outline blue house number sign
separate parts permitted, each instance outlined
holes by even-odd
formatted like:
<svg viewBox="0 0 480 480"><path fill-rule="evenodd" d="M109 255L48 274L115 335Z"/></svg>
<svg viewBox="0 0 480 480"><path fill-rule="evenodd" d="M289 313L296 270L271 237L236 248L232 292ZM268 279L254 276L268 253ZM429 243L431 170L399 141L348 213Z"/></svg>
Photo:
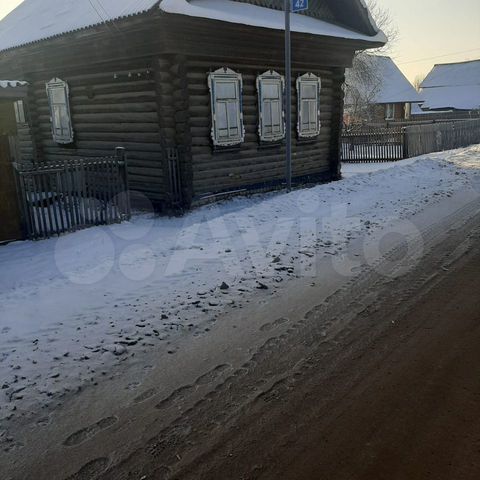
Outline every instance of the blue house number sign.
<svg viewBox="0 0 480 480"><path fill-rule="evenodd" d="M306 10L308 10L308 0L292 0L292 11L294 12L298 12Z"/></svg>

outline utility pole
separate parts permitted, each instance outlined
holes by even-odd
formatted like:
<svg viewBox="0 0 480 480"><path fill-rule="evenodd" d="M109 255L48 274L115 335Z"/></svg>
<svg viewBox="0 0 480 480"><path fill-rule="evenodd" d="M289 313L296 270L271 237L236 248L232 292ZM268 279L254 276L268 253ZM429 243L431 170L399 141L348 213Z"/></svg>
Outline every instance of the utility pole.
<svg viewBox="0 0 480 480"><path fill-rule="evenodd" d="M308 10L309 6L309 0L284 0L285 20L285 68L286 90L285 94L286 110L286 179L287 191L291 191L292 185L292 141L291 88L292 79L291 70L291 12L297 13L303 11Z"/></svg>
<svg viewBox="0 0 480 480"><path fill-rule="evenodd" d="M284 0L285 8L285 66L286 88L285 96L286 108L286 177L287 191L290 192L292 184L292 150L291 145L292 141L291 128L291 54L291 37L290 26L291 0Z"/></svg>

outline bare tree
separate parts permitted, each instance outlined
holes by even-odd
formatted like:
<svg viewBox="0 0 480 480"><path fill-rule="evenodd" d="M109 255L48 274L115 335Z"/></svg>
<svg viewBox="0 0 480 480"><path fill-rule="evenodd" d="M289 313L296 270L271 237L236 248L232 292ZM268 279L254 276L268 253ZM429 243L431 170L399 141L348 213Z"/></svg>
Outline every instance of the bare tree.
<svg viewBox="0 0 480 480"><path fill-rule="evenodd" d="M367 0L367 6L378 28L384 32L388 40L384 46L371 50L367 53L363 51L358 53L354 58L352 68L347 69L345 85L346 109L352 118L363 118L369 120L372 113L371 105L382 83L382 79L379 76L375 68L376 64L371 58L372 55L389 55L398 39L399 34L398 29L388 9L381 7L376 0Z"/></svg>
<svg viewBox="0 0 480 480"><path fill-rule="evenodd" d="M418 92L420 91L420 87L424 80L425 80L426 76L425 74L418 74L415 78L413 82L413 85L414 87L417 91Z"/></svg>

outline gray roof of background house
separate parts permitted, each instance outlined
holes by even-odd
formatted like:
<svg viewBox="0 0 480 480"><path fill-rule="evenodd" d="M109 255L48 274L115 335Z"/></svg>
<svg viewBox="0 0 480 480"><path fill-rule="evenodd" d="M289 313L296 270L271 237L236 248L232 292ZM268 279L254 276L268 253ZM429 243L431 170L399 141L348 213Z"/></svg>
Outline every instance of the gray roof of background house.
<svg viewBox="0 0 480 480"><path fill-rule="evenodd" d="M434 67L421 84L421 95L425 101L421 108L428 109L450 109L469 110L480 109L480 60L436 65Z"/></svg>

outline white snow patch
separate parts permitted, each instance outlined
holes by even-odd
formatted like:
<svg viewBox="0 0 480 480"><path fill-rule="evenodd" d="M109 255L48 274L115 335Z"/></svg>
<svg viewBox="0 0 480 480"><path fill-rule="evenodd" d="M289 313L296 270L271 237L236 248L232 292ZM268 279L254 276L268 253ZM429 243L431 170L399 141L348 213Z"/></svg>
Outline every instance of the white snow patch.
<svg viewBox="0 0 480 480"><path fill-rule="evenodd" d="M0 51L49 38L66 33L71 32L147 11L155 5L159 0L42 0L25 0L0 22Z"/></svg>
<svg viewBox="0 0 480 480"><path fill-rule="evenodd" d="M128 223L89 229L55 239L36 242L17 242L0 248L0 418L22 414L54 401L84 385L90 385L135 354L135 359L153 349L171 349L168 345L179 333L206 334L205 322L217 320L223 307L240 306L254 297L260 282L272 291L278 290L293 275L315 275L313 254L320 259L348 252L350 242L386 225L394 219L406 219L456 192L472 191L480 194L480 145L465 149L431 155L392 164L345 166L346 180L286 193L275 193L235 199L196 210L181 218L159 218L152 215L137 215Z"/></svg>

